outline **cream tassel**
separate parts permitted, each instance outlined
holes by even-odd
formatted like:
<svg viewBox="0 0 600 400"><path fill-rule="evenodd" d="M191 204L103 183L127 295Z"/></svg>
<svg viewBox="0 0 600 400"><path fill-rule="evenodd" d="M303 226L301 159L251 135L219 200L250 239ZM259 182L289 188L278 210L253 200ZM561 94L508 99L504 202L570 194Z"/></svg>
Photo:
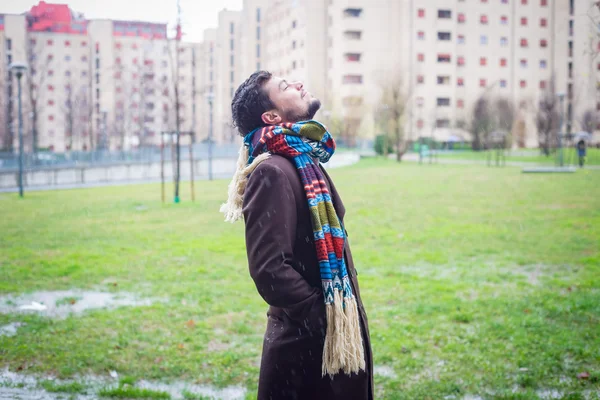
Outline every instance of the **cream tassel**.
<svg viewBox="0 0 600 400"><path fill-rule="evenodd" d="M344 300L340 291L334 288L334 304L326 304L327 329L323 353L322 372L322 376L328 374L331 378L341 370L346 374L357 373L365 368L364 352L358 312L356 300L354 297L346 301L344 306Z"/></svg>
<svg viewBox="0 0 600 400"><path fill-rule="evenodd" d="M239 153L236 170L228 187L228 200L220 208L220 212L225 213L225 221L233 223L242 217L243 197L249 174L263 161L269 158L270 154L265 152L256 157L250 165L246 165L249 157L248 147L245 145L241 146Z"/></svg>

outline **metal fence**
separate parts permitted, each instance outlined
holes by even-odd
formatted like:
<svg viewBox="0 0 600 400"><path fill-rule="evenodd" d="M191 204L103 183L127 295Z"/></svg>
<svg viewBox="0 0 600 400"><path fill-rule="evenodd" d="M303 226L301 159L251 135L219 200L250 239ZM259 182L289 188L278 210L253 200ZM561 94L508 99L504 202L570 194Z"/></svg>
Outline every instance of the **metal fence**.
<svg viewBox="0 0 600 400"><path fill-rule="evenodd" d="M24 154L23 163L24 169L31 170L88 166L97 166L121 164L137 164L160 162L161 158L161 147L147 147L126 151L110 151L106 150L86 151L73 151L64 153L46 152L28 153ZM228 145L212 145L212 158L236 158L239 150L239 144L230 144ZM0 171L18 170L19 157L17 153L0 152ZM209 155L209 146L205 143L195 143L193 147L193 157L197 160L207 159ZM175 147L166 146L164 150L164 157L167 162L176 159ZM180 160L189 160L189 145L180 145Z"/></svg>

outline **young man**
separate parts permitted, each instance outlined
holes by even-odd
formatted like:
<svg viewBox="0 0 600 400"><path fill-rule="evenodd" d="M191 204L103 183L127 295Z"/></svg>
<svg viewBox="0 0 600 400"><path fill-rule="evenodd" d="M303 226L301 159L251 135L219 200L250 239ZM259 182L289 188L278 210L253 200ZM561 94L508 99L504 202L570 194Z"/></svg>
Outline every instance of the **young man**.
<svg viewBox="0 0 600 400"><path fill-rule="evenodd" d="M357 279L344 225L345 208L329 176L319 163L327 161L335 150L335 143L323 125L312 120L321 102L311 95L300 82L289 82L262 70L251 75L237 90L232 102L233 121L244 138L237 169L229 189L229 199L221 209L231 223L243 216L245 221L246 243L250 273L260 294L269 305L267 327L264 340L258 391L258 400L300 399L345 399L373 400L373 380L372 355L366 314L361 301Z"/></svg>

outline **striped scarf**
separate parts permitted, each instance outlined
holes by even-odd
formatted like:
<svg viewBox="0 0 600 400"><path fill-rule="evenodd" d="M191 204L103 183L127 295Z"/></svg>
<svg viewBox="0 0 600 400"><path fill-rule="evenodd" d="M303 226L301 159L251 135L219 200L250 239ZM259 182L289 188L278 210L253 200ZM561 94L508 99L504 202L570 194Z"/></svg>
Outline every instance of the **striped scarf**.
<svg viewBox="0 0 600 400"><path fill-rule="evenodd" d="M313 159L317 159L325 164L335 152L335 142L324 126L313 120L294 123L287 123L259 128L248 134L245 138L238 162L238 169L230 185L228 202L222 206L221 211L226 214L226 220L233 222L241 217L241 207L247 176L270 154L277 154L292 160L296 167L302 183L305 189L311 215L315 245L320 272L326 310L327 328L323 352L322 375L328 374L332 377L341 370L347 374L356 373L366 368L356 299L353 293L344 258L344 250L346 238L342 222L336 213L323 174ZM260 135L258 141L254 140L254 135Z"/></svg>

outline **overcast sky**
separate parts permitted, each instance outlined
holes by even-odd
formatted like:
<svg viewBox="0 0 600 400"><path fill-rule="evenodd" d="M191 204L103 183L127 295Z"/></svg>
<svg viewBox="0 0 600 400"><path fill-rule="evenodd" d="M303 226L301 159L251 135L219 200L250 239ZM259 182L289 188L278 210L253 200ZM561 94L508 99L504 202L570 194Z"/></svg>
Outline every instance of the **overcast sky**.
<svg viewBox="0 0 600 400"><path fill-rule="evenodd" d="M143 21L169 23L172 27L176 20L176 0L71 0L67 2L73 11L83 13L88 19L102 18L126 20L139 20ZM204 29L218 26L218 12L224 8L231 10L241 10L243 0L181 0L184 37L185 41L198 42L202 40L202 33ZM0 13L19 14L29 10L33 6L39 1L25 0L0 0ZM65 1L56 1L56 3L65 3ZM46 3L54 3L47 0Z"/></svg>

